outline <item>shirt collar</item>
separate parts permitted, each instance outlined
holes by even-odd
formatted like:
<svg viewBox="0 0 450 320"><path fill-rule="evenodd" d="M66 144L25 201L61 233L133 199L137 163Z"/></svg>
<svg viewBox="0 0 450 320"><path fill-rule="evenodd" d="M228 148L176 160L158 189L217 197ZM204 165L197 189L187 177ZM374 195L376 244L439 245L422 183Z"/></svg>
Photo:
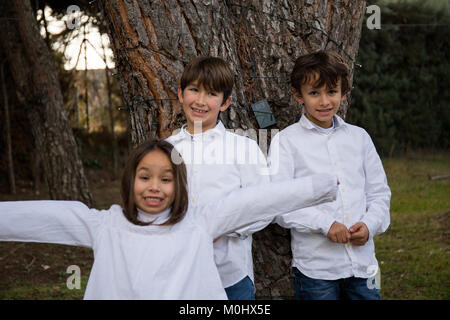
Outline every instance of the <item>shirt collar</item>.
<svg viewBox="0 0 450 320"><path fill-rule="evenodd" d="M335 130L339 129L341 127L343 128L347 126L346 122L339 116L336 113L333 117L334 127ZM305 128L308 129L313 130L311 129L316 129L315 127L309 119L308 120L305 114L303 114L300 119L299 122L300 125Z"/></svg>
<svg viewBox="0 0 450 320"><path fill-rule="evenodd" d="M187 124L184 124L181 129L181 133L180 138L185 139L191 139L196 141L202 139L205 141L210 141L217 137L220 137L224 135L226 131L226 129L221 121L219 120L215 127L204 132L195 134L192 134L187 131Z"/></svg>
<svg viewBox="0 0 450 320"><path fill-rule="evenodd" d="M334 114L335 127L336 129L340 127L344 127L343 128L347 127L347 123L339 116L336 114L335 116Z"/></svg>
<svg viewBox="0 0 450 320"><path fill-rule="evenodd" d="M170 215L171 210L171 206L163 211L157 214L152 214L144 211L138 208L137 207L138 216L138 220L143 222L146 223L152 222L154 224L161 224L168 220Z"/></svg>

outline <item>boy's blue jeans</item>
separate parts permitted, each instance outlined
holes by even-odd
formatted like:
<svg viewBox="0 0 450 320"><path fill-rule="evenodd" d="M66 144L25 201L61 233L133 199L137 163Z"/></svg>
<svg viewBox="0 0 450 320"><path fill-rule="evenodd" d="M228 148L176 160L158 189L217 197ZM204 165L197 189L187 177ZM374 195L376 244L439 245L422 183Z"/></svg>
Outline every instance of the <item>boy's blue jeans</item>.
<svg viewBox="0 0 450 320"><path fill-rule="evenodd" d="M294 266L293 271L295 279L295 297L299 300L381 300L380 291L376 288L370 289L367 283L367 279L353 277L335 280L323 280L310 278L303 274L296 268Z"/></svg>
<svg viewBox="0 0 450 320"><path fill-rule="evenodd" d="M234 285L233 285L229 287L225 288L226 293L229 300L255 300L254 287L252 280L247 276L246 277Z"/></svg>

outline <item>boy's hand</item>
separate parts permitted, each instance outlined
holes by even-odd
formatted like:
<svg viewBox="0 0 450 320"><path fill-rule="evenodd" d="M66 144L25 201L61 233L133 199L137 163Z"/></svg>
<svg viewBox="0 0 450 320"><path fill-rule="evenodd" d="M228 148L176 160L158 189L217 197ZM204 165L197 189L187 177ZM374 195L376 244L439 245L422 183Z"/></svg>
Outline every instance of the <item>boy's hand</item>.
<svg viewBox="0 0 450 320"><path fill-rule="evenodd" d="M369 236L369 231L365 223L361 222L358 222L352 226L349 230L351 234L351 243L354 245L360 246L365 244L368 240Z"/></svg>
<svg viewBox="0 0 450 320"><path fill-rule="evenodd" d="M213 242L214 243L220 239L220 237L218 237L214 239Z"/></svg>
<svg viewBox="0 0 450 320"><path fill-rule="evenodd" d="M329 240L336 243L347 243L350 239L351 235L349 231L344 224L335 221L330 228L328 235Z"/></svg>

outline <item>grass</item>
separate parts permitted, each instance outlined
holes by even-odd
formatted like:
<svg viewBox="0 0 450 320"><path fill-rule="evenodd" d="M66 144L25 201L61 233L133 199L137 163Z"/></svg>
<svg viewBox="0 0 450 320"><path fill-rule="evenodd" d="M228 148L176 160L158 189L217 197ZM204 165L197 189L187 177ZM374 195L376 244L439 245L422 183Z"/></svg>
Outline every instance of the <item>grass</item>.
<svg viewBox="0 0 450 320"><path fill-rule="evenodd" d="M30 283L19 283L10 289L3 292L1 298L3 299L28 300L32 299L45 300L77 300L82 299L86 287L88 276L81 276L81 288L69 290L64 282L60 283L44 283L37 285Z"/></svg>
<svg viewBox="0 0 450 320"><path fill-rule="evenodd" d="M437 156L429 155L414 155L404 158L387 159L383 161L392 193L391 206L391 224L386 233L375 238L376 255L381 267L381 292L384 299L450 299L449 243L450 211L450 179L442 180L429 180L430 176L450 174L450 156L446 154Z"/></svg>
<svg viewBox="0 0 450 320"><path fill-rule="evenodd" d="M89 249L57 245L30 243L0 243L1 254L0 267L0 299L82 299L93 260L92 253ZM69 265L78 265L81 270L81 288L69 290L66 283L72 273L67 273L66 271Z"/></svg>
<svg viewBox="0 0 450 320"><path fill-rule="evenodd" d="M390 158L383 161L392 192L391 211L391 224L387 232L375 238L376 255L381 267L381 293L384 299L450 299L449 234L450 222L450 179L442 180L430 180L429 176L450 174L450 154L429 155L425 154L417 154L399 158ZM88 249L58 245L27 243L0 243L0 299L82 299L93 260L92 252ZM119 184L117 180L111 181L103 174L102 178L90 183L97 208L106 208L119 197ZM79 265L81 272L81 289L68 290L66 283L69 276L66 272L68 265ZM47 195L43 193L36 195L26 186L21 186L19 195L14 196L0 194L0 200L27 199L46 199ZM100 176L94 172L89 176Z"/></svg>

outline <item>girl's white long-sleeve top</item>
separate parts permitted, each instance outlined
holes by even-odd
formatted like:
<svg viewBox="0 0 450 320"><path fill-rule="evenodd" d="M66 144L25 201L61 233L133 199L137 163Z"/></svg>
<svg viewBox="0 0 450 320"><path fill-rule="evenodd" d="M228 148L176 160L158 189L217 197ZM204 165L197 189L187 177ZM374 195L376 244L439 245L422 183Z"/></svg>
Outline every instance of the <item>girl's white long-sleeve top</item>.
<svg viewBox="0 0 450 320"><path fill-rule="evenodd" d="M107 210L90 209L82 203L74 201L32 201L0 202L0 241L40 242L80 246L92 248L94 252L94 261L84 297L88 299L227 299L213 257L213 239L261 219L267 219L283 213L335 199L337 188L336 178L332 175L320 174L310 177L238 190L218 201L204 206L190 207L184 219L173 226L160 226L156 225L140 226L130 223L125 217L120 206L114 205Z"/></svg>

